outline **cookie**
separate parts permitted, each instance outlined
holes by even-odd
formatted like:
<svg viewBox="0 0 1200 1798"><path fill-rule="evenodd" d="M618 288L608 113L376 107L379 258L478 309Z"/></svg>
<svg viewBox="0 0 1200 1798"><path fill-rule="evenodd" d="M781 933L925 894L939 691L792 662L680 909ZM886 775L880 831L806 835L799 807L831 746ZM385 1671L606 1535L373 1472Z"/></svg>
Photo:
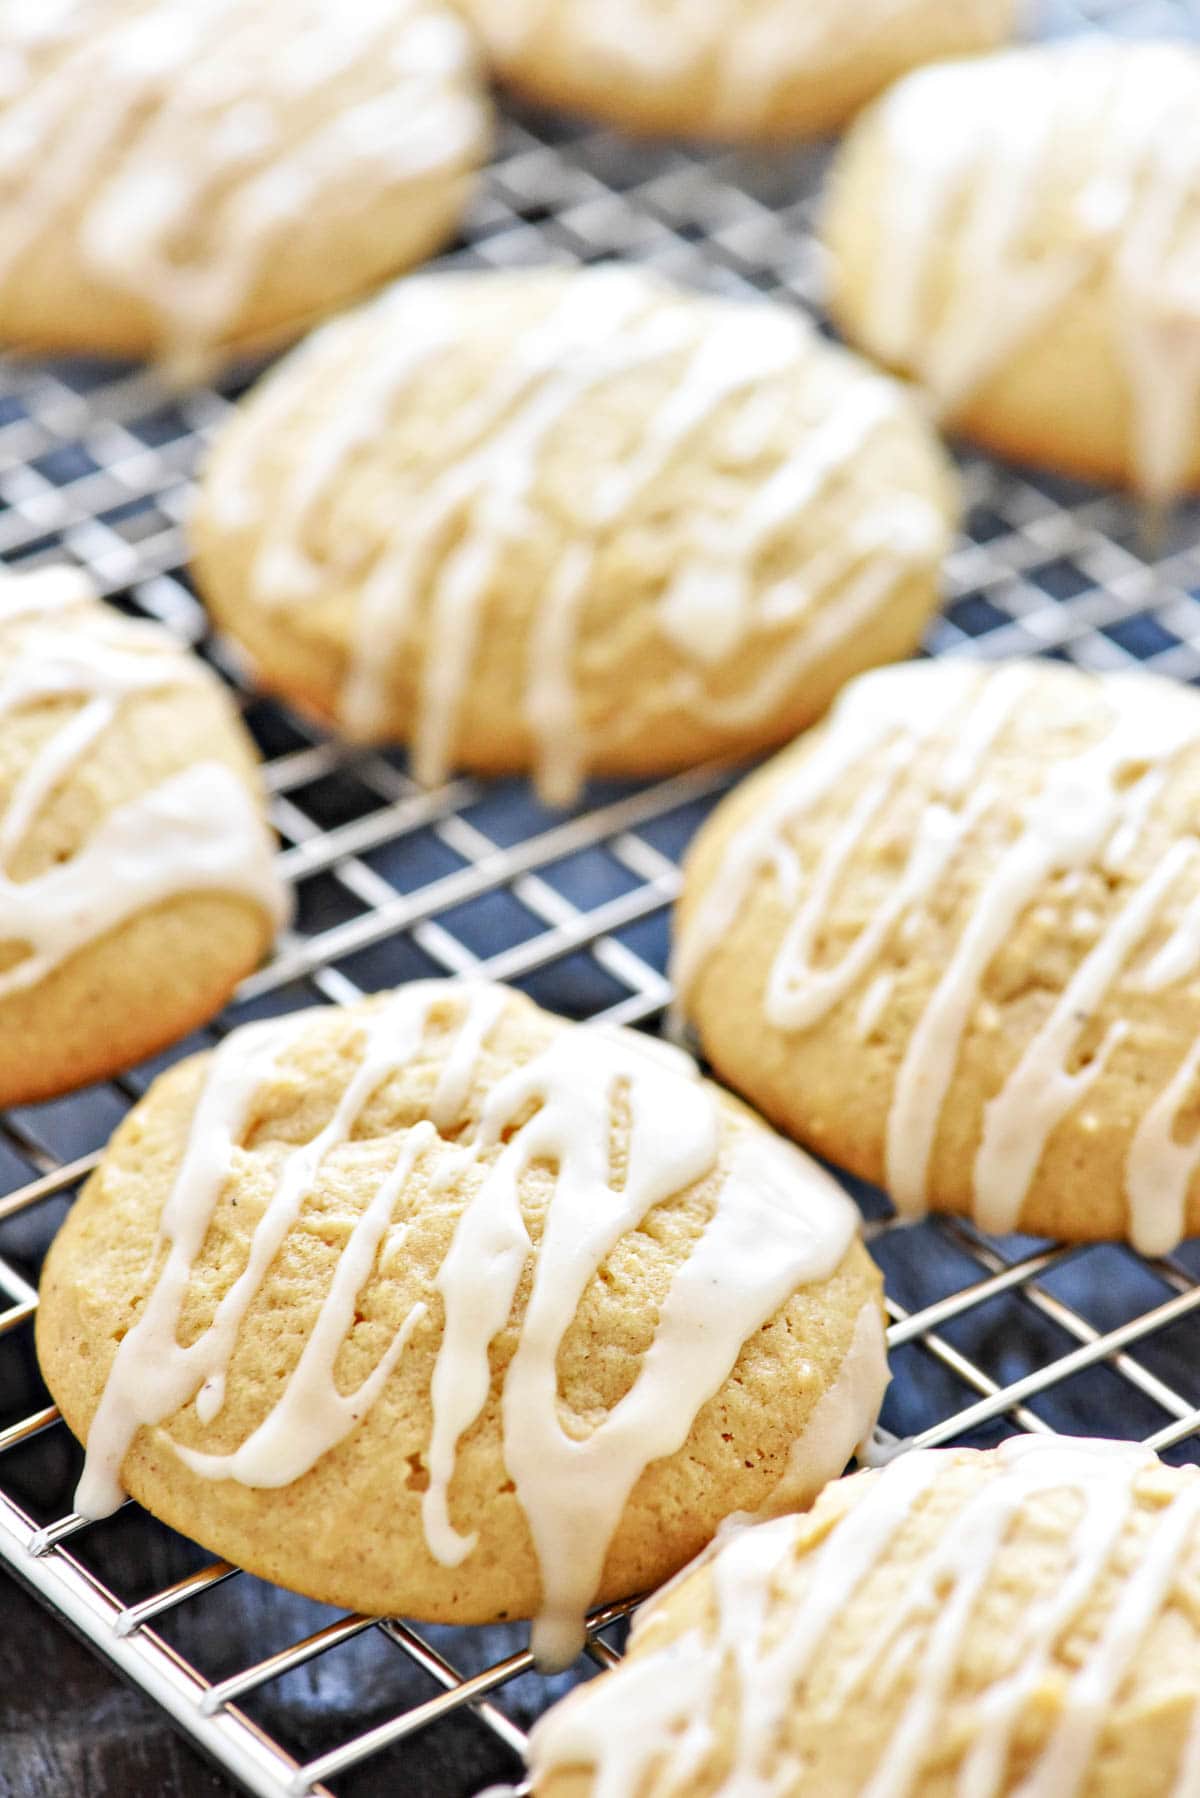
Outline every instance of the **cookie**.
<svg viewBox="0 0 1200 1798"><path fill-rule="evenodd" d="M699 1550L730 1511L801 1505L841 1466L873 1423L886 1380L879 1277L857 1238L857 1213L831 1178L708 1083L679 1052L629 1032L569 1025L501 987L424 982L340 1010L316 1010L234 1032L217 1052L165 1074L122 1126L49 1254L38 1314L38 1353L49 1387L88 1453L76 1504L88 1516L112 1510L125 1487L157 1515L258 1574L340 1606L459 1622L536 1615L534 1649L546 1664L566 1663L580 1647L586 1605L654 1585Z"/></svg>
<svg viewBox="0 0 1200 1798"><path fill-rule="evenodd" d="M682 0L667 6L654 0L459 0L464 12L477 27L495 67L507 84L536 101L581 112L641 132L678 133L728 139L783 139L809 136L835 127L900 74L931 58L989 49L1011 34L1016 7L1009 0L859 0L853 7L829 0Z"/></svg>
<svg viewBox="0 0 1200 1798"><path fill-rule="evenodd" d="M904 79L856 124L835 163L825 229L831 257L831 309L847 336L882 362L922 382L944 421L1002 454L1087 477L1131 484L1158 503L1200 484L1200 251L1200 52L1195 45L1085 37L922 70Z"/></svg>
<svg viewBox="0 0 1200 1798"><path fill-rule="evenodd" d="M1200 841L1200 694L1145 673L1091 675L1064 665L1022 661L996 667L959 660L912 664L862 677L844 693L827 724L759 771L712 814L689 853L674 961L685 1008L718 1072L802 1142L885 1187L905 1216L928 1207L972 1215L983 1228L1080 1240L1128 1236L1144 1253L1162 1253L1200 1226Z"/></svg>
<svg viewBox="0 0 1200 1798"><path fill-rule="evenodd" d="M418 777L435 784L457 765L488 771L535 769L542 792L556 803L571 800L585 771L646 775L790 739L856 670L909 652L932 611L953 501L942 451L899 387L818 338L806 321L782 307L684 294L636 267L419 276L305 344L254 392L216 444L192 523L196 576L216 618L247 652L262 682L359 741L411 740Z"/></svg>
<svg viewBox="0 0 1200 1798"><path fill-rule="evenodd" d="M313 317L335 309L430 253L455 229L486 146L487 115L465 26L437 0L117 0L65 0L50 7L7 7L0 92L0 339L21 349L162 356L185 375L220 352L261 346L297 335Z"/></svg>
<svg viewBox="0 0 1200 1798"><path fill-rule="evenodd" d="M1200 1472L1167 1466L1138 1444L1041 1436L1010 1439L994 1452L919 1450L830 1486L810 1512L739 1532L640 1612L624 1663L568 1696L535 1727L530 1746L534 1798L662 1798L770 1791L772 1798L946 1798L966 1792L982 1798L1185 1798L1200 1775Z"/></svg>
<svg viewBox="0 0 1200 1798"><path fill-rule="evenodd" d="M260 959L286 909L273 863L255 752L220 681L161 629L128 619L98 602L83 575L59 568L0 579L0 1105L42 1099L126 1068L207 1020Z"/></svg>

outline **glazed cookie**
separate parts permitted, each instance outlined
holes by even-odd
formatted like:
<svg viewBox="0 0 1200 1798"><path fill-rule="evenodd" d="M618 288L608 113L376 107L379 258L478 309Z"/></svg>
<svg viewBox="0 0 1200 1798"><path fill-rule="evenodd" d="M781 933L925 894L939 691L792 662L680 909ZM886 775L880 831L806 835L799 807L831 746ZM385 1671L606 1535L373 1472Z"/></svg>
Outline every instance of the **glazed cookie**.
<svg viewBox="0 0 1200 1798"><path fill-rule="evenodd" d="M585 770L643 775L786 740L822 710L851 672L910 651L933 608L952 502L944 455L898 386L820 340L800 317L777 306L685 295L639 269L611 266L591 270L442 275L412 279L357 315L329 326L267 378L216 445L193 522L197 577L217 619L247 650L262 681L362 742L411 739L419 778L437 783L457 764L490 771L534 767L547 798L569 801Z"/></svg>
<svg viewBox="0 0 1200 1798"><path fill-rule="evenodd" d="M275 873L254 751L219 680L157 627L131 621L96 600L84 576L60 567L33 575L0 577L0 1105L45 1098L131 1065L209 1018L261 956L286 908Z"/></svg>
<svg viewBox="0 0 1200 1798"><path fill-rule="evenodd" d="M684 1004L716 1069L797 1138L887 1189L904 1215L932 1208L971 1214L985 1228L1075 1239L1129 1237L1146 1253L1164 1252L1200 1226L1200 838L1200 694L1146 674L1091 675L1051 662L1015 662L995 668L957 660L912 664L862 677L842 697L826 725L769 764L723 803L702 830L688 858L674 965Z"/></svg>
<svg viewBox="0 0 1200 1798"><path fill-rule="evenodd" d="M534 1798L669 1798L769 1791L773 1798L953 1798L1190 1798L1200 1775L1200 1475L1195 1467L1170 1468L1137 1444L1041 1436L1012 1439L995 1452L919 1450L830 1486L810 1513L738 1532L638 1614L628 1655L617 1669L569 1695L535 1727L530 1746Z"/></svg>
<svg viewBox="0 0 1200 1798"><path fill-rule="evenodd" d="M566 1663L580 1647L586 1605L654 1585L697 1552L728 1513L805 1504L871 1428L886 1381L879 1276L856 1238L857 1213L830 1177L711 1085L676 1051L626 1031L570 1026L502 987L425 982L357 1004L249 1027L161 1078L121 1128L49 1255L38 1314L38 1352L49 1386L89 1453L76 1505L91 1517L116 1507L123 1485L159 1516L259 1574L338 1605L458 1622L536 1615L535 1651L546 1664Z"/></svg>
<svg viewBox="0 0 1200 1798"><path fill-rule="evenodd" d="M464 12L476 24L497 70L508 83L537 101L587 113L640 132L669 132L729 139L786 139L828 131L904 71L932 58L988 49L1003 41L1014 27L1015 0L859 0L853 6L830 0L603 0L459 0Z"/></svg>
<svg viewBox="0 0 1200 1798"><path fill-rule="evenodd" d="M831 311L850 339L927 387L943 419L999 452L1085 476L1131 483L1157 502L1200 484L1200 105L1200 50L1195 46L1086 37L923 70L906 78L855 125L836 163L825 227L832 264Z"/></svg>
<svg viewBox="0 0 1200 1798"><path fill-rule="evenodd" d="M0 113L0 338L21 348L164 356L187 368L231 347L253 347L297 335L312 317L334 309L426 255L453 232L487 141L487 114L466 29L438 0L56 0L54 5L5 6Z"/></svg>

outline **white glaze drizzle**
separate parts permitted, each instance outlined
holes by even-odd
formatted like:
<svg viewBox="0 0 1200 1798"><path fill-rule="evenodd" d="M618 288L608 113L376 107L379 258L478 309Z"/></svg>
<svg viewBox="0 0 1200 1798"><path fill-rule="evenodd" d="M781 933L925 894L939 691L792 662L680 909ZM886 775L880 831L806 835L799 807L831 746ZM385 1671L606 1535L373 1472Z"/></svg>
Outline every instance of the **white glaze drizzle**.
<svg viewBox="0 0 1200 1798"><path fill-rule="evenodd" d="M275 1487L298 1479L354 1427L381 1390L427 1308L417 1303L370 1374L352 1395L338 1392L332 1372L355 1308L417 1163L436 1148L441 1160L428 1176L444 1189L464 1182L468 1195L434 1284L445 1314L431 1382L432 1420L422 1518L429 1551L447 1566L459 1565L476 1545L450 1518L457 1443L484 1406L491 1385L489 1346L510 1315L523 1269L534 1260L532 1285L501 1398L503 1455L532 1534L544 1585L534 1649L547 1665L568 1661L580 1646L583 1614L599 1584L607 1550L633 1488L649 1463L682 1447L701 1407L726 1380L744 1343L802 1284L831 1274L851 1243L857 1219L844 1193L814 1165L765 1129L736 1129L722 1151L718 1102L685 1057L662 1055L628 1033L564 1029L543 1051L487 1086L474 1135L440 1147L436 1126L458 1122L489 1036L511 1001L502 989L429 982L403 989L364 1017L361 1059L330 1121L312 1141L286 1155L251 1240L247 1263L202 1334L181 1348L177 1329L192 1272L226 1182L248 1152L239 1147L261 1090L310 1021L304 1017L233 1034L214 1055L159 1231L167 1253L145 1306L119 1347L88 1437L88 1459L75 1503L84 1514L101 1515L120 1501L119 1468L139 1426L161 1424L193 1397L202 1422L211 1422L224 1404L226 1375L246 1312L328 1158L348 1141L374 1092L421 1051L434 1009L453 1001L460 1013L428 1120L407 1132L397 1159L354 1228L296 1367L267 1416L233 1452L214 1455L174 1445L194 1473ZM589 1433L567 1425L557 1391L557 1353L586 1289L616 1243L656 1205L713 1173L723 1157L711 1216L660 1307L655 1336L627 1393ZM850 1446L870 1429L886 1379L881 1320L869 1303L844 1361L841 1416L824 1413L784 1474L788 1489L812 1492L843 1465ZM555 1167L554 1186L536 1250L524 1222L518 1189L534 1160ZM612 1106L622 1095L629 1112L623 1179L612 1184Z"/></svg>
<svg viewBox="0 0 1200 1798"><path fill-rule="evenodd" d="M223 763L197 763L141 796L113 809L72 860L19 883L0 876L0 941L26 945L26 956L0 974L0 996L36 985L74 953L133 916L177 895L205 891L246 896L278 923L286 913L263 823L242 783Z"/></svg>
<svg viewBox="0 0 1200 1798"><path fill-rule="evenodd" d="M1064 1491L1077 1495L1079 1513L1066 1545L1067 1565L1059 1581L1015 1619L1010 1670L979 1695L954 1785L958 1798L995 1798L1011 1788L1022 1798L1075 1798L1092 1762L1108 1709L1134 1663L1143 1638L1170 1599L1200 1521L1200 1482L1187 1482L1155 1518L1076 1671L1064 1679L1059 1715L1027 1774L1015 1789L1006 1780L1010 1754L1060 1642L1092 1598L1138 1508L1135 1482L1156 1460L1138 1445L1028 1436L1003 1444L992 1476L967 1493L896 1594L883 1627L871 1629L859 1657L846 1665L825 1704L847 1707L876 1680L890 1681L911 1668L911 1681L896 1725L863 1776L863 1798L912 1798L945 1723L947 1697L959 1669L980 1594L1000 1567L1014 1528L1042 1496ZM801 1681L868 1576L922 1505L952 1459L943 1451L913 1451L873 1475L819 1544L797 1559L804 1524L791 1516L732 1536L711 1560L714 1618L657 1647L650 1646L660 1613L657 1600L643 1610L634 1629L635 1653L613 1674L573 1694L535 1727L529 1752L536 1779L573 1766L591 1770L593 1798L619 1798L651 1788L663 1798L676 1798L691 1788L716 1743L711 1724L719 1693L730 1732L724 1751L733 1757L719 1786L724 1798L781 1798L798 1789L803 1770L787 1748L786 1723ZM780 1596L781 1585L794 1588L801 1568L805 1577L793 1600ZM1190 1749L1185 1747L1177 1791L1184 1792ZM923 1623L927 1633L914 1655L912 1630Z"/></svg>
<svg viewBox="0 0 1200 1798"><path fill-rule="evenodd" d="M874 976L864 991L855 1017L854 1032L857 1040L864 1042L870 1039L885 1013L895 990L895 976L893 972L885 970Z"/></svg>
<svg viewBox="0 0 1200 1798"><path fill-rule="evenodd" d="M0 973L0 996L34 986L74 953L132 916L178 893L218 890L252 898L272 919L281 922L285 909L266 829L242 781L222 763L200 762L111 810L74 855L29 879L14 878L9 869L26 836L52 795L116 719L124 701L138 694L197 685L210 677L166 633L98 606L85 578L70 569L0 581L0 630L9 635L0 685L0 726L41 702L60 699L81 701L40 746L0 812L0 943L24 946L25 953Z"/></svg>
<svg viewBox="0 0 1200 1798"><path fill-rule="evenodd" d="M773 1491L754 1515L753 1521L807 1509L829 1479L842 1473L853 1456L862 1457L878 1420L879 1406L890 1380L885 1342L873 1310L865 1307L859 1314L852 1339L834 1381L814 1407L801 1436L791 1449L787 1467ZM864 1416L870 1421L864 1430Z"/></svg>
<svg viewBox="0 0 1200 1798"><path fill-rule="evenodd" d="M975 1216L984 1228L1001 1233L1015 1228L1022 1194L1029 1189L1042 1149L1054 1127L1079 1101L1103 1071L1114 1049L1129 1032L1123 1019L1112 1024L1086 1064L1068 1072L1068 1061L1086 1020L1108 992L1137 945L1154 922L1168 893L1200 847L1193 839L1176 842L1129 899L1078 968L996 1097L988 1104L974 1170Z"/></svg>
<svg viewBox="0 0 1200 1798"><path fill-rule="evenodd" d="M712 89L708 115L697 116L697 128L740 132L769 117L784 86L806 77L812 82L876 49L881 37L902 35L914 10L912 0L865 0L851 9L836 0L763 0L749 7L744 0L718 0L665 7L642 0L572 0L551 6L548 0L469 0L469 8L501 61L515 60L543 34L560 28L568 38L570 54L584 66L594 65L609 81L653 90L699 83ZM1004 32L1012 16L1008 0L961 0L940 22L942 34L928 54L986 46Z"/></svg>
<svg viewBox="0 0 1200 1798"><path fill-rule="evenodd" d="M1195 271L1200 252L1200 58L1181 46L1087 38L917 71L898 84L882 104L884 180L875 217L878 238L864 310L865 339L886 359L913 370L951 419L1082 287L1098 285L1131 400L1130 459L1134 480L1155 501L1169 500L1186 481L1200 431L1200 314ZM1057 249L1036 243L1047 185L1066 156L1082 170L1068 198L1074 226ZM932 312L932 269L949 248L957 271Z"/></svg>
<svg viewBox="0 0 1200 1798"><path fill-rule="evenodd" d="M925 739L947 729L949 720L964 708L980 683L979 673L967 661L938 663L936 677L921 664L904 668L903 675L915 688L916 704L908 704L897 690L898 673L887 669L860 678L842 692L819 739L819 749L806 755L791 777L738 829L723 855L717 877L708 883L678 937L673 955L673 975L678 992L685 998L710 955L731 928L759 871L767 867L774 869L782 901L790 907L798 903L803 871L787 839L788 826L818 806L860 762L891 740L894 744L894 778ZM800 982L781 966L776 990L795 1004ZM904 731L912 732L912 748L901 742ZM846 852L839 841L839 858Z"/></svg>
<svg viewBox="0 0 1200 1798"><path fill-rule="evenodd" d="M1130 1199L1131 1241L1142 1254L1159 1255L1169 1253L1186 1233L1187 1196L1200 1161L1200 1132L1181 1142L1178 1135L1180 1119L1190 1099L1194 1100L1200 1068L1200 1034L1191 1045L1172 1078L1148 1106L1138 1124L1129 1149L1125 1177Z"/></svg>
<svg viewBox="0 0 1200 1798"><path fill-rule="evenodd" d="M168 353L187 354L218 342L231 330L288 228L334 196L391 195L443 171L447 179L476 159L485 133L484 109L468 88L473 56L464 29L448 10L430 0L358 0L349 8L308 0L290 8L246 7L237 0L151 0L132 8L112 0L73 0L48 19L32 6L6 17L6 87L0 119L0 281L58 230L70 230L86 269L106 285L134 295L157 314Z"/></svg>
<svg viewBox="0 0 1200 1798"><path fill-rule="evenodd" d="M242 421L240 446L215 462L210 487L214 518L231 530L253 521L261 534L250 577L257 602L272 608L316 599L334 576L361 578L353 651L340 699L341 721L353 737L373 741L388 733L396 659L415 632L424 634L413 737L415 771L428 784L446 778L490 584L506 548L530 529L546 439L582 400L620 378L676 359L681 372L622 462L598 467L591 491L577 495L566 541L545 583L530 629L522 704L542 793L555 804L572 799L588 758L576 692L576 651L599 549L674 460L725 405L740 404L744 453L762 446L763 400L807 359L826 353L798 317L779 308L685 304L644 271L607 265L563 279L559 303L513 343L512 356L447 426L447 469L398 512L396 528L365 575L340 559L360 553L358 541L315 551L316 521L425 370L454 350L470 279L410 281L350 328L326 330L321 344L269 386ZM892 383L862 369L839 387L830 415L809 427L737 518L721 524L699 514L687 524L694 545L658 602L657 628L685 663L669 692L672 705L726 729L738 729L781 704L807 668L859 629L915 567L934 564L946 530L939 513L914 497L877 495L837 538L775 589L758 595L755 571L767 551L843 474L873 435L901 417L902 401ZM268 518L248 516L254 453L284 425L298 389L341 375L322 445L298 469ZM760 632L789 625L768 668L747 690L719 699L710 692L714 667ZM366 341L384 347L364 357Z"/></svg>
<svg viewBox="0 0 1200 1798"><path fill-rule="evenodd" d="M859 679L839 700L826 731L768 802L734 835L679 935L673 972L683 1000L734 921L760 871L771 868L787 921L768 973L763 1003L768 1022L785 1031L806 1031L857 992L856 1033L865 1040L891 997L891 968L878 964L921 912L966 836L999 805L997 792L980 774L988 749L1017 713L1035 674L1020 662L991 673L960 663L882 671ZM921 1214L941 1114L991 965L1023 914L1053 879L1095 867L1129 876L1129 863L1177 756L1200 741L1200 720L1190 696L1141 677L1116 677L1107 688L1113 711L1110 727L1092 746L1052 763L974 899L939 977L909 1033L893 1086L886 1127L886 1178L889 1192L904 1215ZM1071 1067L1089 1018L1123 976L1131 988L1154 991L1192 976L1200 965L1200 903L1183 906L1143 970L1128 966L1194 863L1200 840L1186 836L1138 880L1083 959L986 1109L972 1176L975 1217L991 1231L1013 1229L1051 1133L1097 1080L1128 1029L1119 1019L1083 1065ZM955 744L932 778L933 790L915 829L908 857L866 923L837 959L815 963L814 949L836 908L838 883L910 768L937 735ZM1149 1252L1162 1252L1178 1240L1200 1149L1174 1141L1175 1124L1200 1064L1193 1052L1145 1113L1133 1141L1126 1171L1131 1239ZM802 868L789 834L869 757L879 765L808 867ZM1122 772L1145 766L1140 779L1122 785Z"/></svg>

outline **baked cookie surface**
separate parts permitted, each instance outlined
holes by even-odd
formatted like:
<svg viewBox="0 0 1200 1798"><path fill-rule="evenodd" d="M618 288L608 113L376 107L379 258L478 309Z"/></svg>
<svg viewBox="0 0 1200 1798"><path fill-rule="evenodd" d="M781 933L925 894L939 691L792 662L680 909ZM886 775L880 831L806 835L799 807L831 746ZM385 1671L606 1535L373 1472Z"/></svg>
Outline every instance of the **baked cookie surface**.
<svg viewBox="0 0 1200 1798"><path fill-rule="evenodd" d="M124 1486L157 1515L261 1575L341 1606L458 1622L536 1615L535 1649L547 1663L567 1662L580 1646L586 1605L657 1583L702 1547L728 1513L805 1504L871 1429L887 1378L878 1274L857 1238L857 1212L831 1178L698 1075L686 1056L628 1032L570 1026L505 988L426 982L348 1008L309 1012L234 1032L216 1053L172 1068L128 1117L50 1251L38 1311L38 1355L49 1386L89 1454L76 1502L91 1516L115 1507Z"/></svg>
<svg viewBox="0 0 1200 1798"><path fill-rule="evenodd" d="M851 684L826 723L738 787L704 825L689 854L676 936L675 971L685 1009L718 1073L802 1142L885 1187L904 1215L931 1208L970 1214L985 1228L1078 1240L1127 1236L1146 1253L1162 1253L1200 1226L1200 1147L1195 1128L1200 1056L1200 694L1145 673L1097 676L1043 661L989 666L953 659L877 671Z"/></svg>
<svg viewBox="0 0 1200 1798"><path fill-rule="evenodd" d="M898 386L821 341L801 317L779 307L683 294L640 269L608 266L590 270L420 276L314 337L255 390L215 446L192 523L196 576L216 618L247 651L261 680L360 741L411 740L418 777L436 783L458 764L489 771L534 768L546 797L569 801L585 772L648 774L784 740L819 713L851 672L910 651L933 608L954 498L942 450Z"/></svg>
<svg viewBox="0 0 1200 1798"><path fill-rule="evenodd" d="M1093 478L1131 483L1159 502L1200 483L1200 58L1196 45L1085 37L922 70L905 78L855 124L835 163L824 231L831 254L831 310L851 342L927 387L943 419L998 452Z"/></svg>
<svg viewBox="0 0 1200 1798"><path fill-rule="evenodd" d="M572 1693L534 1727L530 1748L535 1798L655 1798L760 1791L782 1798L884 1798L1003 1798L1185 1798L1200 1772L1200 1469L1168 1467L1137 1444L1040 1436L1012 1439L995 1451L912 1451L884 1468L832 1483L809 1512L738 1532L641 1610L622 1665Z"/></svg>
<svg viewBox="0 0 1200 1798"><path fill-rule="evenodd" d="M83 575L60 568L0 579L0 1103L11 1104L43 1098L128 1067L208 1019L260 959L287 907L276 875L255 752L219 680L161 629L128 619L97 600Z"/></svg>
<svg viewBox="0 0 1200 1798"><path fill-rule="evenodd" d="M119 0L66 0L43 7L7 0L2 10L4 63L0 102L0 339L19 348L163 356L186 368L220 351L281 340L427 254L453 231L487 142L487 115L466 27L437 0Z"/></svg>
<svg viewBox="0 0 1200 1798"><path fill-rule="evenodd" d="M801 137L829 130L905 71L928 59L989 49L1011 34L1016 10L1012 0L861 0L851 7L834 0L555 0L460 0L502 78L535 100L597 116L635 130L740 139Z"/></svg>

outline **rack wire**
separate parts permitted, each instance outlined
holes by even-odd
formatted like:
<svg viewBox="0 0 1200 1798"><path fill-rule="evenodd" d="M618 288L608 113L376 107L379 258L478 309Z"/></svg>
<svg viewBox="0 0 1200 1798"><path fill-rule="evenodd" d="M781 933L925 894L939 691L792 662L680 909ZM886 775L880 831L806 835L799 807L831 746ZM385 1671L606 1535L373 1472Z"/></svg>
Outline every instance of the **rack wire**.
<svg viewBox="0 0 1200 1798"><path fill-rule="evenodd" d="M129 1503L111 1521L87 1526L69 1508L80 1457L42 1387L31 1347L37 1272L48 1241L109 1133L162 1065L250 1018L435 974L472 972L510 981L561 1013L655 1026L667 1006L666 923L683 846L736 771L711 766L651 784L596 783L569 814L541 808L525 783L459 779L428 793L411 781L402 754L346 752L250 689L229 647L211 639L185 573L181 526L195 462L236 396L238 383L171 396L147 371L81 363L0 364L0 558L25 568L69 556L125 608L164 621L234 685L264 755L283 870L297 892L296 925L212 1027L153 1062L68 1100L0 1115L0 1527L0 1558L64 1621L153 1699L234 1779L263 1798L412 1791L434 1798L467 1798L494 1779L518 1779L528 1725L580 1672L546 1681L533 1675L522 1629L432 1629L333 1613L216 1562ZM1115 1244L1069 1249L1012 1237L993 1241L956 1219L894 1229L880 1195L855 1185L888 1286L894 1377L883 1420L892 1435L920 1444L989 1443L1014 1429L1126 1434L1174 1457L1200 1458L1200 1244L1152 1263ZM756 290L817 311L822 268L812 229L825 152L762 156L632 144L611 133L510 113L482 197L450 262L484 267L629 256L716 290ZM1200 509L1185 506L1150 540L1135 507L1121 497L964 455L966 527L947 565L947 606L926 643L933 654L1051 654L1099 669L1139 662L1187 681L1200 680ZM1043 30L1097 23L1134 34L1200 32L1197 0L1047 5ZM594 1616L589 1660L612 1664L625 1606Z"/></svg>

